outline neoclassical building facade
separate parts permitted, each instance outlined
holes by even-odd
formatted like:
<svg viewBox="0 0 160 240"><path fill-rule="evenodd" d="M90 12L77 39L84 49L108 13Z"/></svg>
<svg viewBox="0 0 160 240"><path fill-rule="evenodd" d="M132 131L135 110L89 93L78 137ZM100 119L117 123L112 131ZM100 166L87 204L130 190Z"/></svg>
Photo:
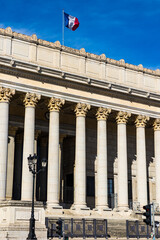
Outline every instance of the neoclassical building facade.
<svg viewBox="0 0 160 240"><path fill-rule="evenodd" d="M45 239L46 233L45 224L45 217L59 216L68 217L73 216L81 218L83 216L103 218L136 218L133 213L141 213L143 206L150 202L155 202L156 210L159 211L160 195L160 69L155 71L144 68L141 64L137 66L126 63L123 59L119 61L107 58L104 54L99 56L88 53L84 49L76 50L61 45L58 41L54 43L38 39L36 35L28 36L14 32L9 28L0 29L0 165L0 227L2 239L7 239L7 234L12 240L12 236L23 238L18 232L27 233L32 195L32 175L28 167L28 155L36 153L38 157L37 168L40 169L42 160L47 159L47 168L45 172L40 172L36 179L35 210L37 228L39 228L39 239Z"/></svg>

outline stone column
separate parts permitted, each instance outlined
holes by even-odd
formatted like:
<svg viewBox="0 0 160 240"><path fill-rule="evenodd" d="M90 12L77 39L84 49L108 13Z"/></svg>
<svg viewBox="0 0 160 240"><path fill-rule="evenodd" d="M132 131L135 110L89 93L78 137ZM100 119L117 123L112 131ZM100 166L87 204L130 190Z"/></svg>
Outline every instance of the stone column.
<svg viewBox="0 0 160 240"><path fill-rule="evenodd" d="M116 119L117 121L117 148L118 154L117 152L118 158L118 209L121 210L128 210L128 174L127 155L127 141L126 124L129 116L130 118L131 114L124 112L120 111L117 115Z"/></svg>
<svg viewBox="0 0 160 240"><path fill-rule="evenodd" d="M136 123L136 140L137 158L137 200L140 204L140 208L147 204L147 180L146 157L146 152L145 133L145 126L148 119L149 121L149 117L148 117L140 115L136 118L135 125Z"/></svg>
<svg viewBox="0 0 160 240"><path fill-rule="evenodd" d="M154 122L153 127L154 125L154 144L155 160L155 168L156 184L156 203L158 203L160 208L160 184L159 186L160 182L160 119L156 119Z"/></svg>
<svg viewBox="0 0 160 240"><path fill-rule="evenodd" d="M23 133L18 133L20 134L16 134L15 141L15 152L14 167L13 190L13 200L20 200L21 198L21 189L22 167L22 162L23 146Z"/></svg>
<svg viewBox="0 0 160 240"><path fill-rule="evenodd" d="M107 210L108 208L108 190L107 167L107 126L106 121L108 116L111 111L111 109L107 109L100 107L97 112L96 114L97 118L97 179L96 183L97 187L97 193L96 208L99 210Z"/></svg>
<svg viewBox="0 0 160 240"><path fill-rule="evenodd" d="M65 102L65 101L61 99L51 98L48 107L50 112L49 123L49 140L48 159L48 176L47 195L47 204L49 207L56 208L61 208L61 206L59 206L59 113L60 109Z"/></svg>
<svg viewBox="0 0 160 240"><path fill-rule="evenodd" d="M6 196L6 178L7 168L8 142L8 128L9 110L9 102L12 96L13 95L15 94L15 90L13 90L6 88L1 87L0 90L0 200L5 200Z"/></svg>
<svg viewBox="0 0 160 240"><path fill-rule="evenodd" d="M37 153L38 147L38 139L41 133L41 130L36 130L35 133L34 147L34 153L38 154Z"/></svg>
<svg viewBox="0 0 160 240"><path fill-rule="evenodd" d="M64 181L63 176L64 178L63 173L63 142L64 138L68 135L64 134L62 134L60 135L59 144L59 180L60 178L59 191L60 195L59 198L61 203L63 203L63 199L64 185Z"/></svg>
<svg viewBox="0 0 160 240"><path fill-rule="evenodd" d="M34 152L37 156L37 154L39 154L38 151L38 140L41 133L41 130L35 130L34 143ZM39 200L38 186L36 185L38 185L37 182L39 176L37 176L41 174L40 173L36 176L35 183L35 192L34 190L35 194L35 201L38 200ZM42 167L41 163L40 156L38 155L37 164L37 170L40 170Z"/></svg>
<svg viewBox="0 0 160 240"><path fill-rule="evenodd" d="M76 106L75 110L76 116L76 133L75 160L74 179L74 201L73 208L78 209L88 209L86 206L86 135L85 122L85 118L87 113L91 106L86 104L80 103L79 102Z"/></svg>
<svg viewBox="0 0 160 240"><path fill-rule="evenodd" d="M47 199L47 169L44 170L46 171L42 171L37 175L38 181L37 179L38 185L38 190L37 188L38 193L38 197L40 201L46 201ZM47 160L48 150L48 138L46 137L41 137L40 140L40 160L41 160L40 162L42 163L42 160L45 159Z"/></svg>
<svg viewBox="0 0 160 240"><path fill-rule="evenodd" d="M34 154L34 150L35 126L35 107L37 103L40 98L41 97L37 95L32 93L27 93L24 100L25 110L24 130L23 150L23 154L22 173L22 183L21 200L32 200L32 184L33 178L32 174L29 170L28 165L28 159L29 154L33 155Z"/></svg>
<svg viewBox="0 0 160 240"><path fill-rule="evenodd" d="M15 138L16 132L18 128L16 127L10 127L9 130L9 136L8 141L9 139L8 146L8 153L7 170L7 176L6 193L6 199L11 200L12 198L13 181L14 165L15 148Z"/></svg>

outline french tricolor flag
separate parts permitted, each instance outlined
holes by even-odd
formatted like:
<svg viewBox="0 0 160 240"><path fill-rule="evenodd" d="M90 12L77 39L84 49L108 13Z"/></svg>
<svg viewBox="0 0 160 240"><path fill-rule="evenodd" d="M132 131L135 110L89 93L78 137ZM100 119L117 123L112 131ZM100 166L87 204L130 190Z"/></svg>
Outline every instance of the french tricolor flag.
<svg viewBox="0 0 160 240"><path fill-rule="evenodd" d="M64 12L65 26L73 31L74 31L79 27L79 23L78 18L72 16Z"/></svg>

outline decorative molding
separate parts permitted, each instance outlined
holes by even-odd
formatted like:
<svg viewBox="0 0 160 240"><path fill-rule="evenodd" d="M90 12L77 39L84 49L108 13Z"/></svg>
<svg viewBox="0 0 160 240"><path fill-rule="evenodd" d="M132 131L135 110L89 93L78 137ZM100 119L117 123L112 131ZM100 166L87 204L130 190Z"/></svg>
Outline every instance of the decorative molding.
<svg viewBox="0 0 160 240"><path fill-rule="evenodd" d="M138 127L145 127L147 122L147 120L148 122L150 118L147 116L142 115L138 115L136 118L135 123L137 128Z"/></svg>
<svg viewBox="0 0 160 240"><path fill-rule="evenodd" d="M77 117L82 116L84 116L85 117L88 111L89 109L90 111L91 106L88 104L82 103L78 103L76 106L75 110L73 111L75 112Z"/></svg>
<svg viewBox="0 0 160 240"><path fill-rule="evenodd" d="M160 130L160 118L158 118L154 121L153 126L153 127L155 131Z"/></svg>
<svg viewBox="0 0 160 240"><path fill-rule="evenodd" d="M14 75L15 76L20 76L33 79L40 81L51 82L51 80L54 76L54 80L56 77L58 81L60 78L62 82L63 80L62 75L62 71L65 76L65 80L69 80L64 82L66 83L79 84L79 83L84 87L92 87L110 91L113 92L113 91L123 93L131 96L137 96L142 98L146 98L148 93L148 91L138 89L130 87L120 85L99 79L96 79L90 78L90 82L88 85L88 77L83 77L85 76L78 75L71 73L65 73L64 71L46 67L37 67L37 64L36 64L25 62L18 60L14 60L14 68L10 66L11 59L6 57L0 56L0 62L1 64L0 71L3 72ZM149 92L149 98L147 99L159 101L160 99L160 95L156 93L152 92ZM40 74L37 75L37 69L41 70ZM8 81L2 80L0 81L4 82ZM18 86L16 82L16 90ZM14 85L13 81L11 84ZM17 70L19 70L18 72L17 74ZM20 84L18 85L22 85L24 84Z"/></svg>
<svg viewBox="0 0 160 240"><path fill-rule="evenodd" d="M138 108L134 106L130 106L124 105L120 103L115 103L107 101L107 102L103 100L99 99L96 99L96 100L92 98L83 97L79 95L75 95L70 93L63 92L63 93L58 91L54 89L48 89L41 87L31 86L33 87L20 83L16 83L5 80L0 80L4 87L9 88L9 87L14 88L16 88L16 91L20 91L20 92L24 93L28 92L33 91L38 95L43 95L43 96L51 98L54 95L55 98L65 98L65 101L69 101L75 103L77 103L81 97L82 100L83 98L83 102L85 102L91 105L91 106L100 107L103 105L106 108L110 108L115 111L118 111L131 112L131 114L139 115L143 114L144 115L148 115L152 118L160 118L160 112L149 110L141 108ZM160 95L156 94L158 95L153 94L153 98L154 100L159 101L160 99ZM140 96L137 94L136 94L136 95ZM151 96L150 99L151 100Z"/></svg>
<svg viewBox="0 0 160 240"><path fill-rule="evenodd" d="M14 33L10 27L5 28L7 29L0 28L0 35L7 36L8 36L11 38L17 39L28 42L33 43L37 45L41 45L50 48L57 49L61 51L67 52L72 54L80 56L85 57L99 61L99 62L104 61L105 63L109 63L109 64L118 66L123 67L127 69L131 69L140 72L150 74L157 76L160 76L160 72L159 69L155 70L148 69L143 67L141 64L137 66L132 64L125 63L125 60L122 59L118 61L113 59L107 58L106 58L105 54L98 55L91 53L86 52L84 48L80 49L81 50L75 49L61 45L59 41L54 42L45 41L47 40L37 39L36 33L31 36L15 32Z"/></svg>
<svg viewBox="0 0 160 240"><path fill-rule="evenodd" d="M131 113L121 111L119 112L118 113L116 118L117 124L127 123L129 117L131 117Z"/></svg>
<svg viewBox="0 0 160 240"><path fill-rule="evenodd" d="M97 111L96 116L97 120L106 120L107 119L109 114L111 113L111 109L107 109L102 107L99 107Z"/></svg>
<svg viewBox="0 0 160 240"><path fill-rule="evenodd" d="M28 93L30 92L26 93L25 98L23 102L24 102L25 107L35 107L38 101L39 99L40 101L41 96L34 93Z"/></svg>
<svg viewBox="0 0 160 240"><path fill-rule="evenodd" d="M0 102L7 102L8 103L13 95L15 94L15 89L6 88L4 87L0 87Z"/></svg>
<svg viewBox="0 0 160 240"><path fill-rule="evenodd" d="M61 107L65 104L65 100L63 99L59 99L52 97L49 101L48 108L51 113L51 111L55 111L59 112Z"/></svg>

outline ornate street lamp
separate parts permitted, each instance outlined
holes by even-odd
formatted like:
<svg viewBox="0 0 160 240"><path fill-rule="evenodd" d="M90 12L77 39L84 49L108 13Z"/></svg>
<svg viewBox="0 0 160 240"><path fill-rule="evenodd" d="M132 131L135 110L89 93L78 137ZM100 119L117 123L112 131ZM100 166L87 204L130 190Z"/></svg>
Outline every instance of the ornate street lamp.
<svg viewBox="0 0 160 240"><path fill-rule="evenodd" d="M30 223L29 232L27 240L37 240L35 232L35 226L34 209L34 194L35 190L34 192L35 186L35 177L40 171L44 171L46 167L47 162L46 159L42 159L42 167L38 172L37 169L37 156L36 154L32 155L30 154L28 158L27 157L28 161L29 170L33 175L33 181L32 198L32 205L31 214Z"/></svg>

